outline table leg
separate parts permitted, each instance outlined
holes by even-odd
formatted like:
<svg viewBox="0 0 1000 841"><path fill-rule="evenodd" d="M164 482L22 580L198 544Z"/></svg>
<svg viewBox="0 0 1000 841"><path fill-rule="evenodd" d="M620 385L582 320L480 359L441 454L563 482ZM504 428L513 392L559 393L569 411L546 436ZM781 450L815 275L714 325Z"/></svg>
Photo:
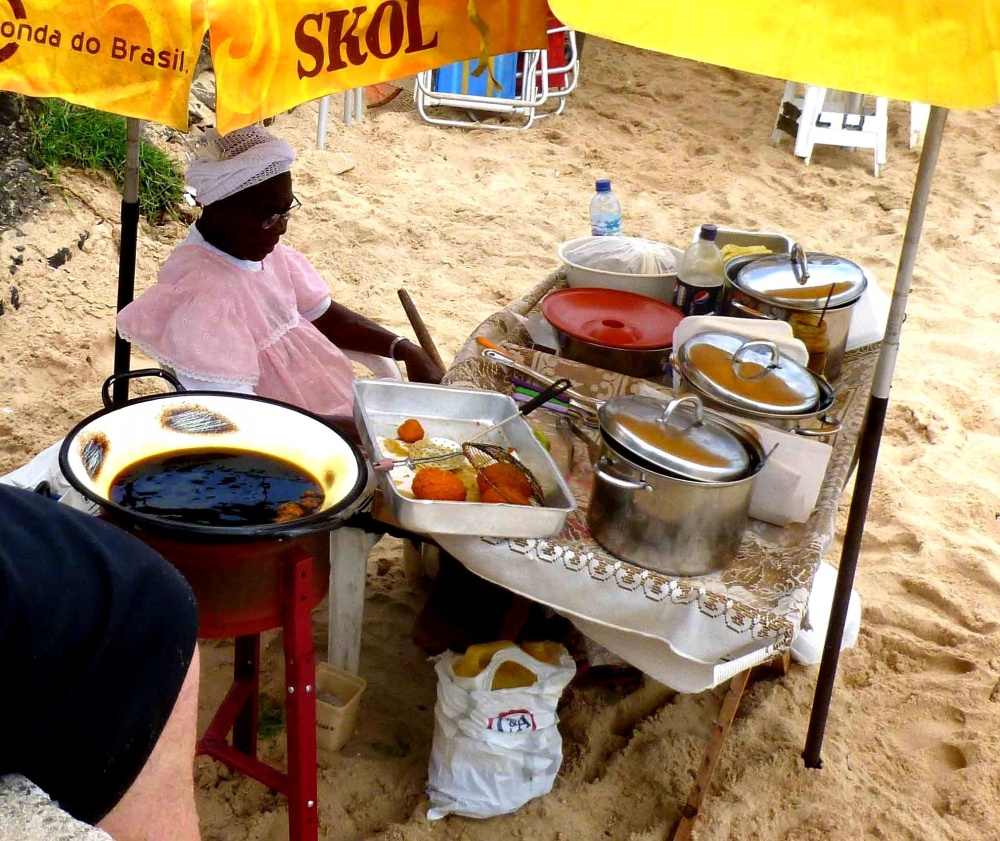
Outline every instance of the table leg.
<svg viewBox="0 0 1000 841"><path fill-rule="evenodd" d="M366 572L367 555L381 536L353 528L341 528L330 532L330 580L328 600L329 619L327 660L330 664L357 675L359 669Z"/></svg>
<svg viewBox="0 0 1000 841"><path fill-rule="evenodd" d="M236 638L234 657L234 684L243 681L248 681L253 689L235 721L233 728L233 748L251 757L257 757L259 706L259 633Z"/></svg>
<svg viewBox="0 0 1000 841"><path fill-rule="evenodd" d="M315 692L315 659L312 641L311 611L307 607L312 585L312 557L300 552L287 566L289 579L287 586L284 631L286 698L289 834L290 841L318 841L317 767L317 742Z"/></svg>
<svg viewBox="0 0 1000 841"><path fill-rule="evenodd" d="M721 753L726 741L750 674L748 669L731 680L729 689L720 709L709 743L701 764L695 783L683 808L681 818L672 836L672 841L687 841L690 837L702 804L711 784Z"/></svg>
<svg viewBox="0 0 1000 841"><path fill-rule="evenodd" d="M526 622L533 602L526 598L517 594L511 594L511 602L503 619L497 639L517 642Z"/></svg>

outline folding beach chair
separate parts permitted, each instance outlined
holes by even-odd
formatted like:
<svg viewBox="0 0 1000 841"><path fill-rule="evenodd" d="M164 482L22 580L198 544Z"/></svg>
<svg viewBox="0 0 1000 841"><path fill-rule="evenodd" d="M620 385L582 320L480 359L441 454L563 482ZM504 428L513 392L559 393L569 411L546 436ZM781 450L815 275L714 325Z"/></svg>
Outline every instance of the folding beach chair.
<svg viewBox="0 0 1000 841"><path fill-rule="evenodd" d="M538 115L537 110L548 99L548 72L546 51L534 50L494 56L489 59L488 71L475 76L478 61L459 62L433 71L426 71L417 75L414 96L419 114L426 122L437 125L497 129L525 129L530 127ZM505 115L521 118L522 125L510 125L481 123L477 113ZM448 107L465 111L466 119L457 116L430 112L440 107Z"/></svg>

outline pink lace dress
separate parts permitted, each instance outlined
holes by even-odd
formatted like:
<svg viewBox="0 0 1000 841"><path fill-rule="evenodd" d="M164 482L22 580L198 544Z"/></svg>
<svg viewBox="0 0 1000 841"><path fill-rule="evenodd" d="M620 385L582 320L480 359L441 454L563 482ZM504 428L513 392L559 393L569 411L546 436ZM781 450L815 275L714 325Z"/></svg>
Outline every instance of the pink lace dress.
<svg viewBox="0 0 1000 841"><path fill-rule="evenodd" d="M344 354L300 314L318 310L329 298L329 290L324 280L301 253L280 244L254 271L210 247L193 231L187 242L177 247L161 268L157 283L119 313L116 326L124 338L182 376L240 390L250 388L258 395L279 400L322 414L351 414L353 401L351 364Z"/></svg>

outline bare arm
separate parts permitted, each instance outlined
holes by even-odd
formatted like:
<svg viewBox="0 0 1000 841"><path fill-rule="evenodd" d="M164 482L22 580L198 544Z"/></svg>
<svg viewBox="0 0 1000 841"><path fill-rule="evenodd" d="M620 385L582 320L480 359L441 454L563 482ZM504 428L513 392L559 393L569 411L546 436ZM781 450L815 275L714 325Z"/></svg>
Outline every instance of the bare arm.
<svg viewBox="0 0 1000 841"><path fill-rule="evenodd" d="M341 349L370 353L381 356L390 356L390 349L397 335L365 317L336 302L332 302L325 313L313 322L323 335ZM439 383L444 373L419 346L405 338L394 347L394 358L406 364L408 378L415 382Z"/></svg>

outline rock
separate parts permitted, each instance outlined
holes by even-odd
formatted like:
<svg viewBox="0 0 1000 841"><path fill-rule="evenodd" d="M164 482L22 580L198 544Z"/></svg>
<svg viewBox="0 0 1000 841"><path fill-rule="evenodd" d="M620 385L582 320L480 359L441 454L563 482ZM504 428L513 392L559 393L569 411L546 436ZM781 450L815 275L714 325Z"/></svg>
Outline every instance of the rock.
<svg viewBox="0 0 1000 841"><path fill-rule="evenodd" d="M324 153L324 157L327 165L331 172L335 174L343 174L355 168L356 164L356 159L351 153L334 152L332 153Z"/></svg>
<svg viewBox="0 0 1000 841"><path fill-rule="evenodd" d="M193 127L205 124L211 125L214 124L215 118L214 112L203 103L192 95L189 101L189 125Z"/></svg>
<svg viewBox="0 0 1000 841"><path fill-rule="evenodd" d="M12 125L18 121L21 115L21 111L19 101L16 95L8 92L0 92L0 124L5 125Z"/></svg>
<svg viewBox="0 0 1000 841"><path fill-rule="evenodd" d="M216 108L216 85L214 73L211 71L207 71L196 77L192 84L191 89L191 95L205 105L214 112Z"/></svg>
<svg viewBox="0 0 1000 841"><path fill-rule="evenodd" d="M58 268L65 264L72 256L72 251L67 247L63 247L46 259L50 267L54 268Z"/></svg>
<svg viewBox="0 0 1000 841"><path fill-rule="evenodd" d="M107 834L77 821L64 812L39 789L22 777L10 776L0 778L0 837L8 841L112 841Z"/></svg>
<svg viewBox="0 0 1000 841"><path fill-rule="evenodd" d="M213 66L212 62L210 46L210 37L206 32L200 51L195 70L194 77L198 76L206 70L211 70Z"/></svg>

